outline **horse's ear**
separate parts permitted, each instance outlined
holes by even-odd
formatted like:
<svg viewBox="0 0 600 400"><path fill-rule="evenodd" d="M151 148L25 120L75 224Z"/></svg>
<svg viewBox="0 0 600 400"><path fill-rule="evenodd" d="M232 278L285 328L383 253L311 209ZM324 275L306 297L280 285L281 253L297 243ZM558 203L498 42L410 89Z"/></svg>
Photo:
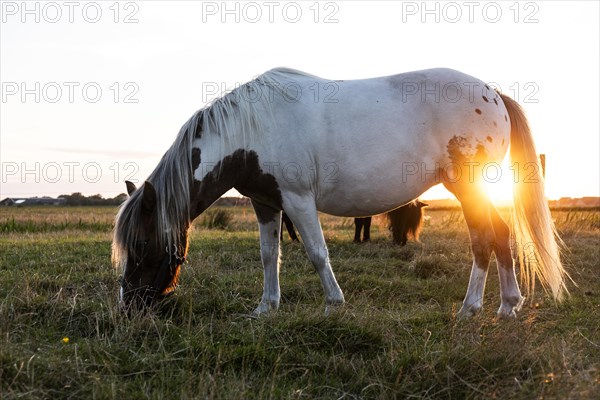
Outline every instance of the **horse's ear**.
<svg viewBox="0 0 600 400"><path fill-rule="evenodd" d="M146 214L151 214L154 209L156 205L156 198L157 198L155 189L153 185L148 181L146 181L143 186L142 203L142 211Z"/></svg>
<svg viewBox="0 0 600 400"><path fill-rule="evenodd" d="M137 189L137 188L134 183L133 183L130 181L125 181L126 186L128 195L130 196L134 195L133 194Z"/></svg>
<svg viewBox="0 0 600 400"><path fill-rule="evenodd" d="M416 200L416 205L420 208L429 206L429 204L421 201L420 200Z"/></svg>

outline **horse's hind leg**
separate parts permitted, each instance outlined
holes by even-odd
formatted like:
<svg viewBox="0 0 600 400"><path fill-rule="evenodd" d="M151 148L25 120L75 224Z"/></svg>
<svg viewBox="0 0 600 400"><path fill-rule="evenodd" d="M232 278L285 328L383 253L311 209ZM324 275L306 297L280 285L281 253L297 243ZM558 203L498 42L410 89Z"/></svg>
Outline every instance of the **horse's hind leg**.
<svg viewBox="0 0 600 400"><path fill-rule="evenodd" d="M279 307L280 297L279 275L280 251L281 212L269 207L253 201L252 202L259 224L261 257L264 270L264 283L262 299L258 307L254 310L253 314L258 315L269 312L271 310L275 310Z"/></svg>
<svg viewBox="0 0 600 400"><path fill-rule="evenodd" d="M370 231L372 219L372 217L365 217L364 220L364 225L363 238L363 242L367 242L370 241Z"/></svg>
<svg viewBox="0 0 600 400"><path fill-rule="evenodd" d="M479 185L475 184L454 185L446 184L445 186L452 192L453 192L461 204L463 212L469 231L471 242L471 248L473 256L473 263L469 283L466 295L459 313L460 318L470 317L478 313L483 308L483 298L490 257L493 249L495 238L490 211L491 204L484 191L479 189Z"/></svg>
<svg viewBox="0 0 600 400"><path fill-rule="evenodd" d="M501 296L501 305L498 311L499 318L516 317L516 314L520 309L524 300L521 294L516 277L515 272L514 264L510 248L510 233L508 225L503 221L495 207L492 204L490 208L492 221L496 239L496 245L494 249L496 256L500 284Z"/></svg>
<svg viewBox="0 0 600 400"><path fill-rule="evenodd" d="M320 277L325 294L326 300L326 314L330 306L344 303L344 296L337 282L331 267L327 248L320 223L314 199L307 196L300 196L287 193L284 197L284 207L286 212L298 229L306 250L308 256Z"/></svg>

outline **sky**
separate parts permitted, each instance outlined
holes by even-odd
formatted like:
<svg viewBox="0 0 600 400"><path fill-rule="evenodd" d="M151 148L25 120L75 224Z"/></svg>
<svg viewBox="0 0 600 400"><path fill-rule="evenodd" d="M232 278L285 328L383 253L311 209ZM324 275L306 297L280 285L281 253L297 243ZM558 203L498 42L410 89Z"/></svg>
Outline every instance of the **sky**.
<svg viewBox="0 0 600 400"><path fill-rule="evenodd" d="M433 67L455 68L488 82L519 101L528 115L538 150L546 155L546 193L549 198L600 196L599 56L600 42L598 1L427 1L310 1L204 1L42 2L0 1L0 197L55 196L77 192L112 197L125 191L124 179L144 182L187 119L212 98L274 67L286 66L334 80L374 77ZM439 186L422 196L426 198L447 198L451 195ZM505 173L502 193L510 198L509 173Z"/></svg>

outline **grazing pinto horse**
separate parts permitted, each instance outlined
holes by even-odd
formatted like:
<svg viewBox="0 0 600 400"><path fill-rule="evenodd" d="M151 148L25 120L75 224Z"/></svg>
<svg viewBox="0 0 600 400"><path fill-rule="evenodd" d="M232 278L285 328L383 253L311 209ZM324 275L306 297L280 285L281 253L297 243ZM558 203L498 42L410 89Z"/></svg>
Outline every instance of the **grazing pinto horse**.
<svg viewBox="0 0 600 400"><path fill-rule="evenodd" d="M500 316L515 316L523 301L511 255L510 230L488 198L481 183L483 168L489 163L500 163L510 143L510 155L522 178L515 185L514 232L523 273L530 289L536 278L559 300L566 291L565 277L540 171L534 143L524 112L514 100L491 89L482 81L451 69L433 69L362 80L330 81L289 69L273 69L199 110L189 119L146 182L140 188L128 187L130 196L118 213L114 232L113 259L123 270L120 294L124 303L149 304L174 290L188 249L188 230L192 221L232 187L251 199L258 220L265 287L255 315L278 308L280 301L279 267L281 211L285 211L299 231L309 257L321 279L325 294L326 310L345 301L333 271L317 212L350 217L383 213L410 202L432 186L442 183L461 203L471 239L473 262L470 279L460 316L471 316L482 308L485 282L492 251L497 257L501 293ZM314 87L330 90L331 96L315 102Z"/></svg>

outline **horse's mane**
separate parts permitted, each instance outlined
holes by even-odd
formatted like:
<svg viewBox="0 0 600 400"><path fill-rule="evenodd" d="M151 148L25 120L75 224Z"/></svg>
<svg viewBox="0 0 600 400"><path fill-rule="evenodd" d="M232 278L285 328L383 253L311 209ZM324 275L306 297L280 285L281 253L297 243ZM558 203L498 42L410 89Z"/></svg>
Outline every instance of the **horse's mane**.
<svg viewBox="0 0 600 400"><path fill-rule="evenodd" d="M318 78L312 75L291 68L275 68L260 75L253 80L234 89L222 96L215 99L206 106L202 126L203 133L215 134L221 137L223 143L236 135L236 139L246 143L251 139L253 135L263 131L265 120L271 117L271 105L278 98L288 96L289 85L295 82L295 78L308 77Z"/></svg>
<svg viewBox="0 0 600 400"><path fill-rule="evenodd" d="M156 226L157 232L162 233L159 237L159 246L172 248L179 244L180 232L189 227L190 219L190 187L193 177L191 150L195 133L202 118L202 109L193 115L182 127L174 142L164 155L147 180L152 183L156 191ZM112 252L113 263L124 267L129 252L134 244L139 240L140 228L138 224L142 214L142 204L143 186L141 186L121 206L116 218L113 237Z"/></svg>
<svg viewBox="0 0 600 400"><path fill-rule="evenodd" d="M152 183L156 191L156 228L159 233L158 243L161 248L186 245L179 243L181 232L188 229L190 225L190 188L193 181L192 146L200 127L201 135L219 135L224 150L226 142L234 140L243 144L248 143L254 135L259 134L266 118L270 117L270 105L275 96L285 95L282 89L297 77L310 77L311 75L296 70L285 68L276 68L265 73L245 84L216 99L194 114L181 128L176 138L147 180ZM141 215L142 192L141 188L134 192L128 200L122 204L116 218L112 246L112 258L115 265L124 267L128 254L138 239L140 229L137 225ZM261 95L257 98L257 89Z"/></svg>

